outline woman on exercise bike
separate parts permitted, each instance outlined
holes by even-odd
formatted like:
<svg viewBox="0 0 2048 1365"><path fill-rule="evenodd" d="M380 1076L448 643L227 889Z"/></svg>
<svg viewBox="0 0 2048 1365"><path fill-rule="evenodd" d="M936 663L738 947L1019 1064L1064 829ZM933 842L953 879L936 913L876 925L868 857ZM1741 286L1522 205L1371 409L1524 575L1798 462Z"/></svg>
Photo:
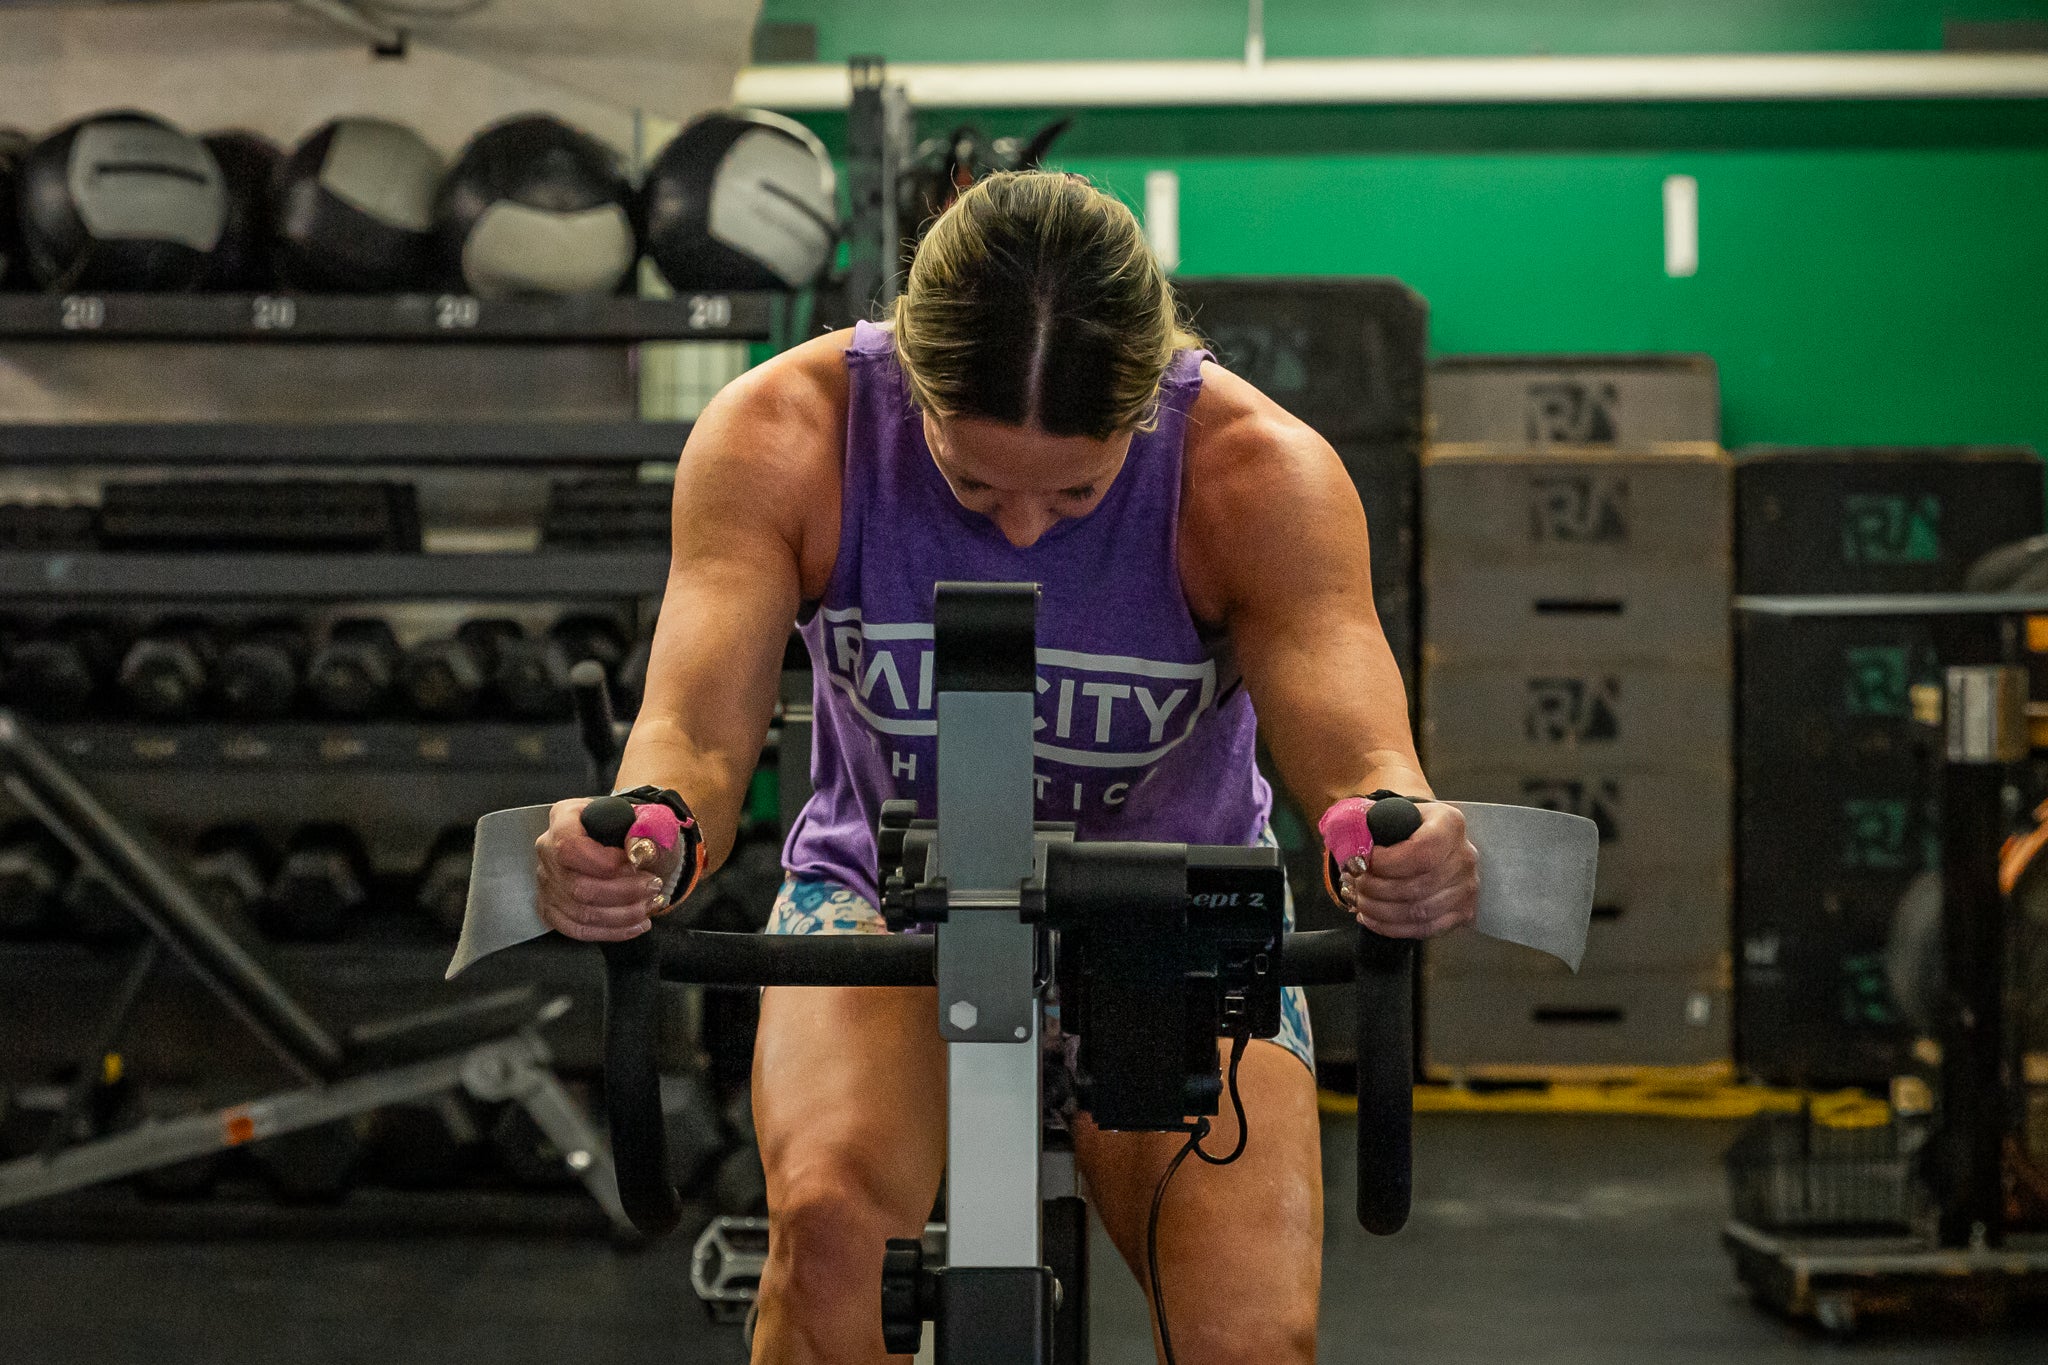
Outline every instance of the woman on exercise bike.
<svg viewBox="0 0 2048 1365"><path fill-rule="evenodd" d="M702 832L703 859L649 874L581 831L581 799L559 802L539 846L542 919L570 937L628 939L729 850L775 702L785 637L798 621L815 667L814 794L789 835L770 933L881 933L873 830L883 800L910 796L932 814L936 765L930 608L935 580L1039 582L1037 818L1076 822L1079 838L1247 845L1267 840L1272 793L1254 763L1261 734L1289 788L1311 812L1377 789L1430 795L1411 743L1404 692L1371 599L1366 519L1349 476L1325 440L1207 355L1180 324L1175 298L1128 208L1076 176L1011 172L977 183L931 227L890 320L800 344L728 385L698 419L677 469L673 561L644 695L618 781L676 792ZM762 1000L752 1096L774 1223L755 1340L755 1361L856 1363L886 1359L877 1309L884 1241L918 1235L934 1203L945 1155L945 1055L931 989L768 988ZM1278 1364L1313 1360L1323 1222L1312 1044L1301 990L1288 990L1279 1037L1250 1044L1239 1069L1250 1142L1234 1165L1189 1164L1168 1191L1158 1232L1161 1272L1178 1361ZM1361 920L1385 935L1428 938L1473 919L1476 861L1457 810L1431 803L1415 836L1343 871L1339 893ZM1082 1115L1073 1122L1076 1158L1106 1230L1142 1282L1151 1198L1183 1135L1099 1131ZM1226 1105L1209 1146L1228 1151L1238 1132Z"/></svg>

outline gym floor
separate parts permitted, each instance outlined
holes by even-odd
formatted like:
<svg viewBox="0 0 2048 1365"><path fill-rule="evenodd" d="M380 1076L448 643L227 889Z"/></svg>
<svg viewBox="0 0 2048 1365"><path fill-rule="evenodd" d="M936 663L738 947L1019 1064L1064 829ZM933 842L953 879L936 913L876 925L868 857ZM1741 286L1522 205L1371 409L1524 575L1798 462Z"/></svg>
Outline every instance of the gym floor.
<svg viewBox="0 0 2048 1365"><path fill-rule="evenodd" d="M2025 1362L2048 1360L2048 1325L1969 1336L1863 1335L1846 1349L1757 1311L1738 1288L1716 1240L1725 1204L1718 1158L1734 1135L1733 1125L1646 1119L1418 1116L1416 1205L1410 1228L1395 1240L1370 1239L1350 1218L1352 1132L1344 1119L1325 1122L1328 1201L1321 1360L1385 1365L1657 1363L1661 1365L1791 1361L1844 1351L1896 1365ZM745 1360L736 1328L708 1326L687 1288L688 1242L623 1256L599 1240L433 1235L398 1240L0 1241L0 1360L47 1365L148 1361L155 1365L212 1365L222 1359L332 1365L486 1362L497 1365L558 1365L565 1359L620 1365L724 1365ZM1095 1360L1127 1365L1149 1359L1149 1328L1139 1290L1098 1234L1093 1327Z"/></svg>

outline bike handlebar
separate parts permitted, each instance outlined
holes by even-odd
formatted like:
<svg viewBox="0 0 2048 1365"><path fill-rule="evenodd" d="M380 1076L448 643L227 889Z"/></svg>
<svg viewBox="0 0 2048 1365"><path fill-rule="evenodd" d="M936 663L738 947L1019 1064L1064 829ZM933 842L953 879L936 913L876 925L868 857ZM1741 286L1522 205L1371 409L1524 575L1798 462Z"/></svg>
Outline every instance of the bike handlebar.
<svg viewBox="0 0 2048 1365"><path fill-rule="evenodd" d="M656 1061L662 981L745 986L928 986L934 983L935 938L917 934L778 935L719 932L659 926L635 939L602 945L606 966L605 1018L606 1100L621 1202L636 1227L649 1238L665 1235L681 1220L682 1204L670 1172ZM1278 966L1283 985L1354 984L1357 1010L1358 1217L1367 1230L1384 1235L1400 1230L1408 1214L1411 1191L1413 944L1359 927L1286 934ZM1369 817L1376 843L1397 844L1419 825L1419 812L1402 797L1377 801ZM605 797L584 808L585 829L602 842L622 847L631 818L623 798Z"/></svg>

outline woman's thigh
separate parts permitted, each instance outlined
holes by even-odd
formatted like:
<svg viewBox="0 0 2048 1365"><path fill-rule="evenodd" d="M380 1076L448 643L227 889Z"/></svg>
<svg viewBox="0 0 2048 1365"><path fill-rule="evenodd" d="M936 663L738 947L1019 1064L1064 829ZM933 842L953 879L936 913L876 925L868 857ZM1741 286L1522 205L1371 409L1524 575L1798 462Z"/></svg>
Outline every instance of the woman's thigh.
<svg viewBox="0 0 2048 1365"><path fill-rule="evenodd" d="M846 1195L889 1212L913 1236L923 1225L935 1199L945 1154L946 1058L936 1028L936 992L930 989L772 987L763 992L755 1058L752 1099L772 1211L794 1194L811 1196L844 1184Z"/></svg>
<svg viewBox="0 0 2048 1365"><path fill-rule="evenodd" d="M1168 1324L1180 1365L1217 1361L1312 1361L1323 1226L1320 1139L1313 1077L1297 1056L1270 1042L1254 1041L1247 1048L1238 1076L1250 1134L1244 1153L1229 1166L1211 1166L1190 1155L1175 1175L1162 1205L1158 1245ZM1114 1244L1149 1292L1145 1243L1148 1217L1159 1178L1186 1138L1178 1133L1102 1132L1083 1117L1075 1126L1076 1155L1093 1202ZM1237 1124L1226 1093L1203 1150L1226 1155L1237 1142Z"/></svg>

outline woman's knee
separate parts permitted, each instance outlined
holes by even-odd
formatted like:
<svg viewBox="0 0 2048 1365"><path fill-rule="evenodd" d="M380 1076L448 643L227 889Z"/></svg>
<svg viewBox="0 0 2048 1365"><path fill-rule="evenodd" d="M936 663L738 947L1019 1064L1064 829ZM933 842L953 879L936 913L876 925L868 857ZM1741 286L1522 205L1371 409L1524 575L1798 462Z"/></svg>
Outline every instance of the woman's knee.
<svg viewBox="0 0 2048 1365"><path fill-rule="evenodd" d="M886 1241L913 1224L921 1227L926 1209L908 1209L903 1199L885 1196L856 1160L814 1158L803 1163L801 1169L770 1174L771 1257L778 1289L787 1289L797 1303L832 1313L853 1297L872 1308Z"/></svg>
<svg viewBox="0 0 2048 1365"><path fill-rule="evenodd" d="M1311 1365L1316 1356L1316 1307L1312 1298L1305 1303L1246 1305L1248 1311L1240 1312L1227 1309L1202 1316L1173 1331L1176 1359L1184 1365L1239 1365L1250 1360L1272 1365ZM1169 1292L1169 1313L1173 1308Z"/></svg>

